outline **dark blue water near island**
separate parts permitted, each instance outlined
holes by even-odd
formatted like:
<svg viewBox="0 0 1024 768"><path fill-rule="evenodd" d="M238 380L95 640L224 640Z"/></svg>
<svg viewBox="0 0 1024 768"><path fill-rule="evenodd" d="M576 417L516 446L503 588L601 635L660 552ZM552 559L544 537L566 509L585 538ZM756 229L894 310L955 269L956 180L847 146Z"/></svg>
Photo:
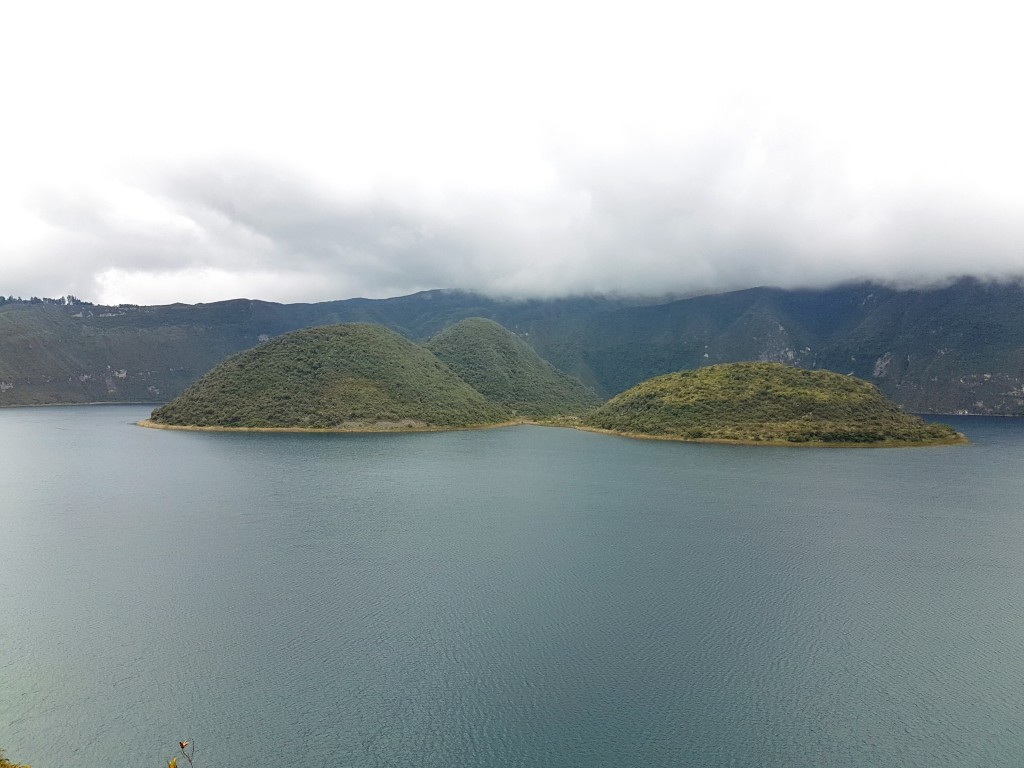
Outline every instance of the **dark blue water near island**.
<svg viewBox="0 0 1024 768"><path fill-rule="evenodd" d="M180 738L195 740L197 768L255 765L592 768L870 766L1020 766L1024 751L1024 421L950 418L974 443L964 447L865 450L756 448L641 441L542 427L408 435L277 435L179 433L137 428L148 408L104 406L0 410L0 743L11 757L44 768L166 765Z"/></svg>

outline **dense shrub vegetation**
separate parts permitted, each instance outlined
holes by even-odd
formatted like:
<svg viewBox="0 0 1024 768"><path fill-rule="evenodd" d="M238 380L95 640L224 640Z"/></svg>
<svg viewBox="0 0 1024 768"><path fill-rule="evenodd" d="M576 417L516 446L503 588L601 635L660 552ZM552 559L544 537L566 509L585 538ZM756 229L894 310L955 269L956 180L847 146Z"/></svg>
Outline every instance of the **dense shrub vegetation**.
<svg viewBox="0 0 1024 768"><path fill-rule="evenodd" d="M431 353L380 325L346 324L302 330L287 334L234 356L210 371L178 398L153 412L152 420L158 424L258 428L371 428L378 423L416 422L405 426L456 427L499 422L510 418L506 408L487 402L484 397L456 376Z"/></svg>
<svg viewBox="0 0 1024 768"><path fill-rule="evenodd" d="M957 441L957 432L944 425L928 424L887 401L871 383L827 371L804 370L775 363L733 363L654 377L619 395L588 416L585 422L592 426L632 434L699 439L803 443L909 443Z"/></svg>
<svg viewBox="0 0 1024 768"><path fill-rule="evenodd" d="M600 401L596 394L576 379L561 372L545 361L525 342L495 321L478 317L464 320L446 329L429 341L425 346L445 363L461 378L491 401L509 407L519 416L542 417L580 413L596 406Z"/></svg>
<svg viewBox="0 0 1024 768"><path fill-rule="evenodd" d="M171 402L153 412L152 421L158 424L201 427L351 429L438 428L492 424L518 417L556 419L582 413L585 425L625 433L680 438L765 442L858 444L948 442L959 439L950 427L927 424L887 401L872 384L849 376L770 363L732 363L660 376L641 383L593 411L595 394L540 359L523 341L492 321L474 318L457 323L422 348L378 324L353 324L326 326L289 333L228 359Z"/></svg>

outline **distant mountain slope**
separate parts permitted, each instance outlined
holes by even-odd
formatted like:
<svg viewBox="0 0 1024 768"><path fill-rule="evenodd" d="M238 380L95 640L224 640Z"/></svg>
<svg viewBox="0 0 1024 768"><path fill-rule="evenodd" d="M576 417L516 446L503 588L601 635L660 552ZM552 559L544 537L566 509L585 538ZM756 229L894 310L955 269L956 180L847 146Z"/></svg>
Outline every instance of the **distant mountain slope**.
<svg viewBox="0 0 1024 768"><path fill-rule="evenodd" d="M875 292L892 293L873 286L859 286L821 291L784 291L779 289L761 288L693 298L651 306L614 309L585 319L575 331L575 343L566 355L557 340L549 339L543 328L530 335L539 352L563 369L596 386L602 394L613 395L642 380L666 372L696 368L720 362L753 361L777 361L815 367L814 351L826 340L846 334L870 314Z"/></svg>
<svg viewBox="0 0 1024 768"><path fill-rule="evenodd" d="M0 308L0 405L89 402L162 401L177 393L230 354L256 343L256 338L241 332L225 311L221 316L200 319L201 313L183 305L161 308L59 307L46 305L8 304ZM152 322L157 315L163 322Z"/></svg>
<svg viewBox="0 0 1024 768"><path fill-rule="evenodd" d="M852 374L873 381L891 399L912 412L1024 415L1024 291L1019 284L989 284L967 279L941 289L904 291L868 284L823 290L790 291L762 288L677 301L654 306L619 308L587 317L572 329L572 343L567 345L552 326L531 328L530 340L539 353L561 369L594 386L600 394L611 396L653 375L725 362L773 361Z"/></svg>
<svg viewBox="0 0 1024 768"><path fill-rule="evenodd" d="M500 422L510 417L508 411L487 401L427 351L386 328L373 324L343 324L294 331L238 354L219 365L174 400L153 412L152 422L166 425L259 428L311 428L386 429L398 427L458 427Z"/></svg>
<svg viewBox="0 0 1024 768"><path fill-rule="evenodd" d="M286 305L243 299L197 305L135 306L63 306L42 303L0 302L0 406L45 403L117 402L163 402L171 399L226 357L275 336L301 328L348 322L369 322L382 324L413 340L426 340L454 322L473 316L492 317L508 327L539 322L561 323L566 318L577 321L592 314L637 303L623 299L589 298L542 301L505 302L462 291L435 290L391 299L353 299L313 304Z"/></svg>
<svg viewBox="0 0 1024 768"><path fill-rule="evenodd" d="M498 323L484 318L468 318L447 328L424 345L464 380L491 401L507 406L520 416L536 417L577 413L598 405L600 401L596 394L576 379L559 371L537 354L533 348Z"/></svg>
<svg viewBox="0 0 1024 768"><path fill-rule="evenodd" d="M608 398L654 375L718 363L748 360L779 361L855 375L875 382L885 394L908 410L922 412L1024 414L1024 291L1019 284L987 284L965 279L942 289L903 291L867 284L820 290L755 289L672 301L583 298L510 302L458 291L431 291L399 298L286 305L244 300L192 306L138 307L67 307L10 303L0 306L0 405L52 402L125 401L166 401L229 355L289 330L340 322L376 322L415 340L426 340L452 324L473 316L491 318L531 345L541 357Z"/></svg>
<svg viewBox="0 0 1024 768"><path fill-rule="evenodd" d="M846 334L824 341L813 358L818 367L853 373L875 381L884 392L909 410L923 412L1024 414L1024 292L1019 285L982 284L975 281L964 281L939 290L876 294L874 310Z"/></svg>
<svg viewBox="0 0 1024 768"><path fill-rule="evenodd" d="M638 384L584 418L589 425L626 434L691 439L784 443L917 444L936 442L956 442L959 436L949 427L927 423L901 411L868 382L827 371L814 371L773 363L730 363L663 375Z"/></svg>

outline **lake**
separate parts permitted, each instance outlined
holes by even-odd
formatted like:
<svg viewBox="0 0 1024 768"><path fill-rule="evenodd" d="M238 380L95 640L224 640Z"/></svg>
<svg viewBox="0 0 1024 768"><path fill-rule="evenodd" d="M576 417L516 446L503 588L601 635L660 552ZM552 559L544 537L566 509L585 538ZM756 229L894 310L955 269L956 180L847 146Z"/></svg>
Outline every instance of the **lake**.
<svg viewBox="0 0 1024 768"><path fill-rule="evenodd" d="M179 738L196 741L196 768L243 766L666 768L670 766L986 766L1020 766L1024 752L1024 421L979 418L945 419L973 439L970 446L917 449L790 449L641 441L556 428L528 427L429 434L287 435L167 432L135 427L148 406L92 406L0 409L0 746L35 768L159 767L174 755Z"/></svg>

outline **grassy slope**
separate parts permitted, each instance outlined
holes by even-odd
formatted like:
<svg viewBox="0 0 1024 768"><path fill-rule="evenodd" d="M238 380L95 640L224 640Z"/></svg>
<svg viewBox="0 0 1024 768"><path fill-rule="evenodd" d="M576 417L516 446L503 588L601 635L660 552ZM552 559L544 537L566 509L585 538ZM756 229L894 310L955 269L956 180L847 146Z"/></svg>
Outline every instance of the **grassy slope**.
<svg viewBox="0 0 1024 768"><path fill-rule="evenodd" d="M236 355L212 370L178 398L154 412L153 421L160 424L260 428L329 428L360 423L414 421L430 426L451 427L501 422L510 416L504 408L489 403L427 351L379 325L349 323L292 332Z"/></svg>
<svg viewBox="0 0 1024 768"><path fill-rule="evenodd" d="M734 363L664 375L648 380L617 396L587 418L586 423L594 427L632 434L702 439L807 443L915 443L956 440L956 432L943 425L931 425L896 408L869 382L826 371L810 371L773 363Z"/></svg>
<svg viewBox="0 0 1024 768"><path fill-rule="evenodd" d="M600 401L596 394L576 379L561 372L545 361L527 344L495 321L478 317L464 320L446 329L424 345L464 380L491 401L507 406L520 416L539 417L579 413L597 405Z"/></svg>

